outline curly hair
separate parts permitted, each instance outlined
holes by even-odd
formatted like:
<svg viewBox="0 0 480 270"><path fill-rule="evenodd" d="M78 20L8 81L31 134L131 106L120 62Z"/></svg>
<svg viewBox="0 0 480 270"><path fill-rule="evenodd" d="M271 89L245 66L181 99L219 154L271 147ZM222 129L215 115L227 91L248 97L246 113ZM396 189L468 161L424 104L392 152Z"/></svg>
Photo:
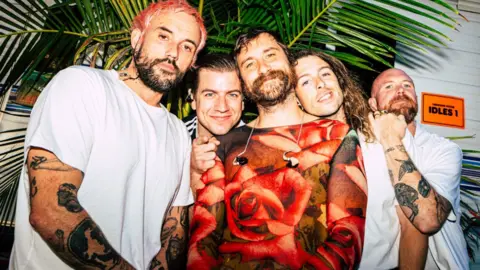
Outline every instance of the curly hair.
<svg viewBox="0 0 480 270"><path fill-rule="evenodd" d="M343 106L347 122L353 129L361 131L365 136L368 142L371 142L375 139L368 120L368 114L370 111L367 101L367 97L356 79L350 73L343 63L335 57L322 52L310 50L301 50L294 54L296 60L310 56L314 56L320 58L328 64L337 78L341 89L343 92L344 97Z"/></svg>

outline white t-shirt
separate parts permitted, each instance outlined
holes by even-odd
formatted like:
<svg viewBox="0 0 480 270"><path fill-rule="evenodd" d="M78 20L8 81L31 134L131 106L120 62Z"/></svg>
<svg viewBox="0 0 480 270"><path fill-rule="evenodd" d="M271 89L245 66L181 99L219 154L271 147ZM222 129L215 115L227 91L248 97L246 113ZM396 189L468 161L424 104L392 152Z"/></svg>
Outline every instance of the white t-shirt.
<svg viewBox="0 0 480 270"><path fill-rule="evenodd" d="M144 102L141 98L119 79L116 71L106 71L77 66L65 69L55 76L40 96L33 109L26 136L25 153L33 146L43 148L52 152L63 162L84 172L84 178L78 193L79 202L101 229L108 241L117 252L137 269L146 269L161 247L160 237L163 218L168 206L172 201L174 206L182 206L194 203L189 184L189 173L191 140L183 123L163 107L153 107ZM10 269L71 269L56 256L29 223L29 184L25 165L21 176L18 194L15 227L15 242L11 257Z"/></svg>
<svg viewBox="0 0 480 270"><path fill-rule="evenodd" d="M462 162L462 153L458 145L444 138L426 131L420 124L416 124L416 133L414 138L407 130L403 143L410 157L420 172L435 190L452 204L453 209L440 231L429 238L429 248L426 265L426 269L468 269L468 257L466 244L460 224L460 181ZM398 266L399 252L400 226L395 207L398 203L395 197L394 190L390 180L383 148L379 143L365 143L365 137L360 134L360 138L368 185L368 199L365 238L363 254L359 269L390 269Z"/></svg>

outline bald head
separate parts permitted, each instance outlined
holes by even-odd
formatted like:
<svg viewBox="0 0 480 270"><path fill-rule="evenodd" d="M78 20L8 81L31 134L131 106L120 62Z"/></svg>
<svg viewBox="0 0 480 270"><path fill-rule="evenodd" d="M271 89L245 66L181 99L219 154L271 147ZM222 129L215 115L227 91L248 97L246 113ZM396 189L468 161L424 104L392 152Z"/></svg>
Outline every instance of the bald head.
<svg viewBox="0 0 480 270"><path fill-rule="evenodd" d="M413 80L402 70L394 68L393 68L386 70L379 74L372 84L371 94L372 98L376 96L378 92L386 83L398 80L407 81L411 82L412 86L413 84Z"/></svg>
<svg viewBox="0 0 480 270"><path fill-rule="evenodd" d="M403 114L407 123L411 123L414 119L417 113L418 108L417 105L417 98L413 81L403 70L392 68L383 72L374 80L371 91L371 97L369 100L369 104L372 111L385 110L394 113L398 115Z"/></svg>

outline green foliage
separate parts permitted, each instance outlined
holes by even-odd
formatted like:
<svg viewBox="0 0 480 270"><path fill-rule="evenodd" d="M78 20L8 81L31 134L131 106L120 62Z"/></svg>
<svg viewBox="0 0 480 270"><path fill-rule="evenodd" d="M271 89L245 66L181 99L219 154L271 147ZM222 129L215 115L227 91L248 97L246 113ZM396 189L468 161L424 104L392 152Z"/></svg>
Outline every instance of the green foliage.
<svg viewBox="0 0 480 270"><path fill-rule="evenodd" d="M260 27L276 32L284 43L293 51L308 48L324 51L357 68L373 71L377 65L390 67L394 56L401 57L392 44L396 42L411 48L422 50L447 45L450 38L431 25L439 24L454 29L458 24L452 16L459 13L444 0L432 0L428 5L413 0L197 0L189 0L203 15L208 32L206 52L231 52L238 35L251 28ZM44 73L54 74L71 64L82 64L105 69L121 69L130 63L132 55L129 34L129 28L134 17L153 0L54 0L54 4L49 6L42 0L10 0L0 2L0 77L5 81L0 90L0 97L13 85L35 77L38 81ZM0 131L0 135L16 134L0 141L0 152L0 225L14 215L14 203L23 157L24 130ZM186 91L171 91L166 99L167 107L180 117L187 115L190 109L185 100Z"/></svg>

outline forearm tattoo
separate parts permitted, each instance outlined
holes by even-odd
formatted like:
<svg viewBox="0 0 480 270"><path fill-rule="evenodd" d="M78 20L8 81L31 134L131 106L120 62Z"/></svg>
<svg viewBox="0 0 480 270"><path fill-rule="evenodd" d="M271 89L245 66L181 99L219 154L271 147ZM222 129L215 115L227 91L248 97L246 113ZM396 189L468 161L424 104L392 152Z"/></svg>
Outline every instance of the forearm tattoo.
<svg viewBox="0 0 480 270"><path fill-rule="evenodd" d="M449 201L437 193L435 191L435 198L437 205L437 220L439 224L441 224L447 219L448 215L452 209L452 207Z"/></svg>
<svg viewBox="0 0 480 270"><path fill-rule="evenodd" d="M70 212L77 213L83 211L83 207L80 204L77 197L77 190L76 186L70 183L64 183L59 186L59 189L57 193L58 201L58 205L64 207Z"/></svg>
<svg viewBox="0 0 480 270"><path fill-rule="evenodd" d="M42 170L63 171L70 171L75 169L65 164L58 159L55 158L50 160L43 156L34 156L33 158L32 156L32 160L30 163L30 168L34 170Z"/></svg>
<svg viewBox="0 0 480 270"><path fill-rule="evenodd" d="M431 189L430 185L426 179L422 176L418 184L418 191L422 197L426 198L429 194Z"/></svg>
<svg viewBox="0 0 480 270"><path fill-rule="evenodd" d="M187 241L186 237L188 233L188 207L181 207L180 216L180 222L177 218L177 216L172 216L172 208L168 213L168 217L165 221L162 230L161 238L162 248L166 248L166 262L169 269L185 269L186 265L187 255L187 246L186 248ZM180 229L184 233L175 233ZM177 226L180 225L180 228ZM152 264L154 263L152 260ZM158 269L162 269L162 267Z"/></svg>
<svg viewBox="0 0 480 270"><path fill-rule="evenodd" d="M160 261L155 257L154 257L150 264L149 269L150 270L165 270L165 269Z"/></svg>
<svg viewBox="0 0 480 270"><path fill-rule="evenodd" d="M50 242L50 244L55 251L60 252L64 252L65 248L64 237L64 231L59 229L58 228L55 232L54 240L53 238Z"/></svg>
<svg viewBox="0 0 480 270"><path fill-rule="evenodd" d="M166 259L169 269L184 269L186 265L187 256L186 251L186 241L185 237L182 237L177 234L177 235L173 236L170 238L168 247L166 253Z"/></svg>
<svg viewBox="0 0 480 270"><path fill-rule="evenodd" d="M162 247L165 247L167 243L167 241L171 236L176 229L177 229L178 221L176 218L172 217L168 217L165 221L162 230L161 237L161 241Z"/></svg>
<svg viewBox="0 0 480 270"><path fill-rule="evenodd" d="M418 206L415 202L418 198L418 192L412 187L403 183L397 183L394 187L396 197L400 205L408 208L412 211L411 212L410 216L408 217L411 222L413 222L419 211Z"/></svg>
<svg viewBox="0 0 480 270"><path fill-rule="evenodd" d="M89 218L87 217L77 225L77 226L71 233L68 238L67 245L68 249L76 258L80 262L86 265L97 267L101 269L111 269L111 266L119 265L122 260L118 253L110 245L98 226ZM100 246L100 248L89 246L89 244L95 244Z"/></svg>
<svg viewBox="0 0 480 270"><path fill-rule="evenodd" d="M405 152L405 153L407 152L404 146L402 145L398 145L390 147L385 150L385 154L387 154L397 149L398 150L401 152Z"/></svg>
<svg viewBox="0 0 480 270"><path fill-rule="evenodd" d="M36 179L36 177L32 177L34 178L30 181L30 199L31 199L37 194L38 190Z"/></svg>
<svg viewBox="0 0 480 270"><path fill-rule="evenodd" d="M417 170L410 158L406 159L408 160L404 160L394 159L397 161L401 163L401 165L399 171L398 181L400 182L405 174L407 173L411 173Z"/></svg>

